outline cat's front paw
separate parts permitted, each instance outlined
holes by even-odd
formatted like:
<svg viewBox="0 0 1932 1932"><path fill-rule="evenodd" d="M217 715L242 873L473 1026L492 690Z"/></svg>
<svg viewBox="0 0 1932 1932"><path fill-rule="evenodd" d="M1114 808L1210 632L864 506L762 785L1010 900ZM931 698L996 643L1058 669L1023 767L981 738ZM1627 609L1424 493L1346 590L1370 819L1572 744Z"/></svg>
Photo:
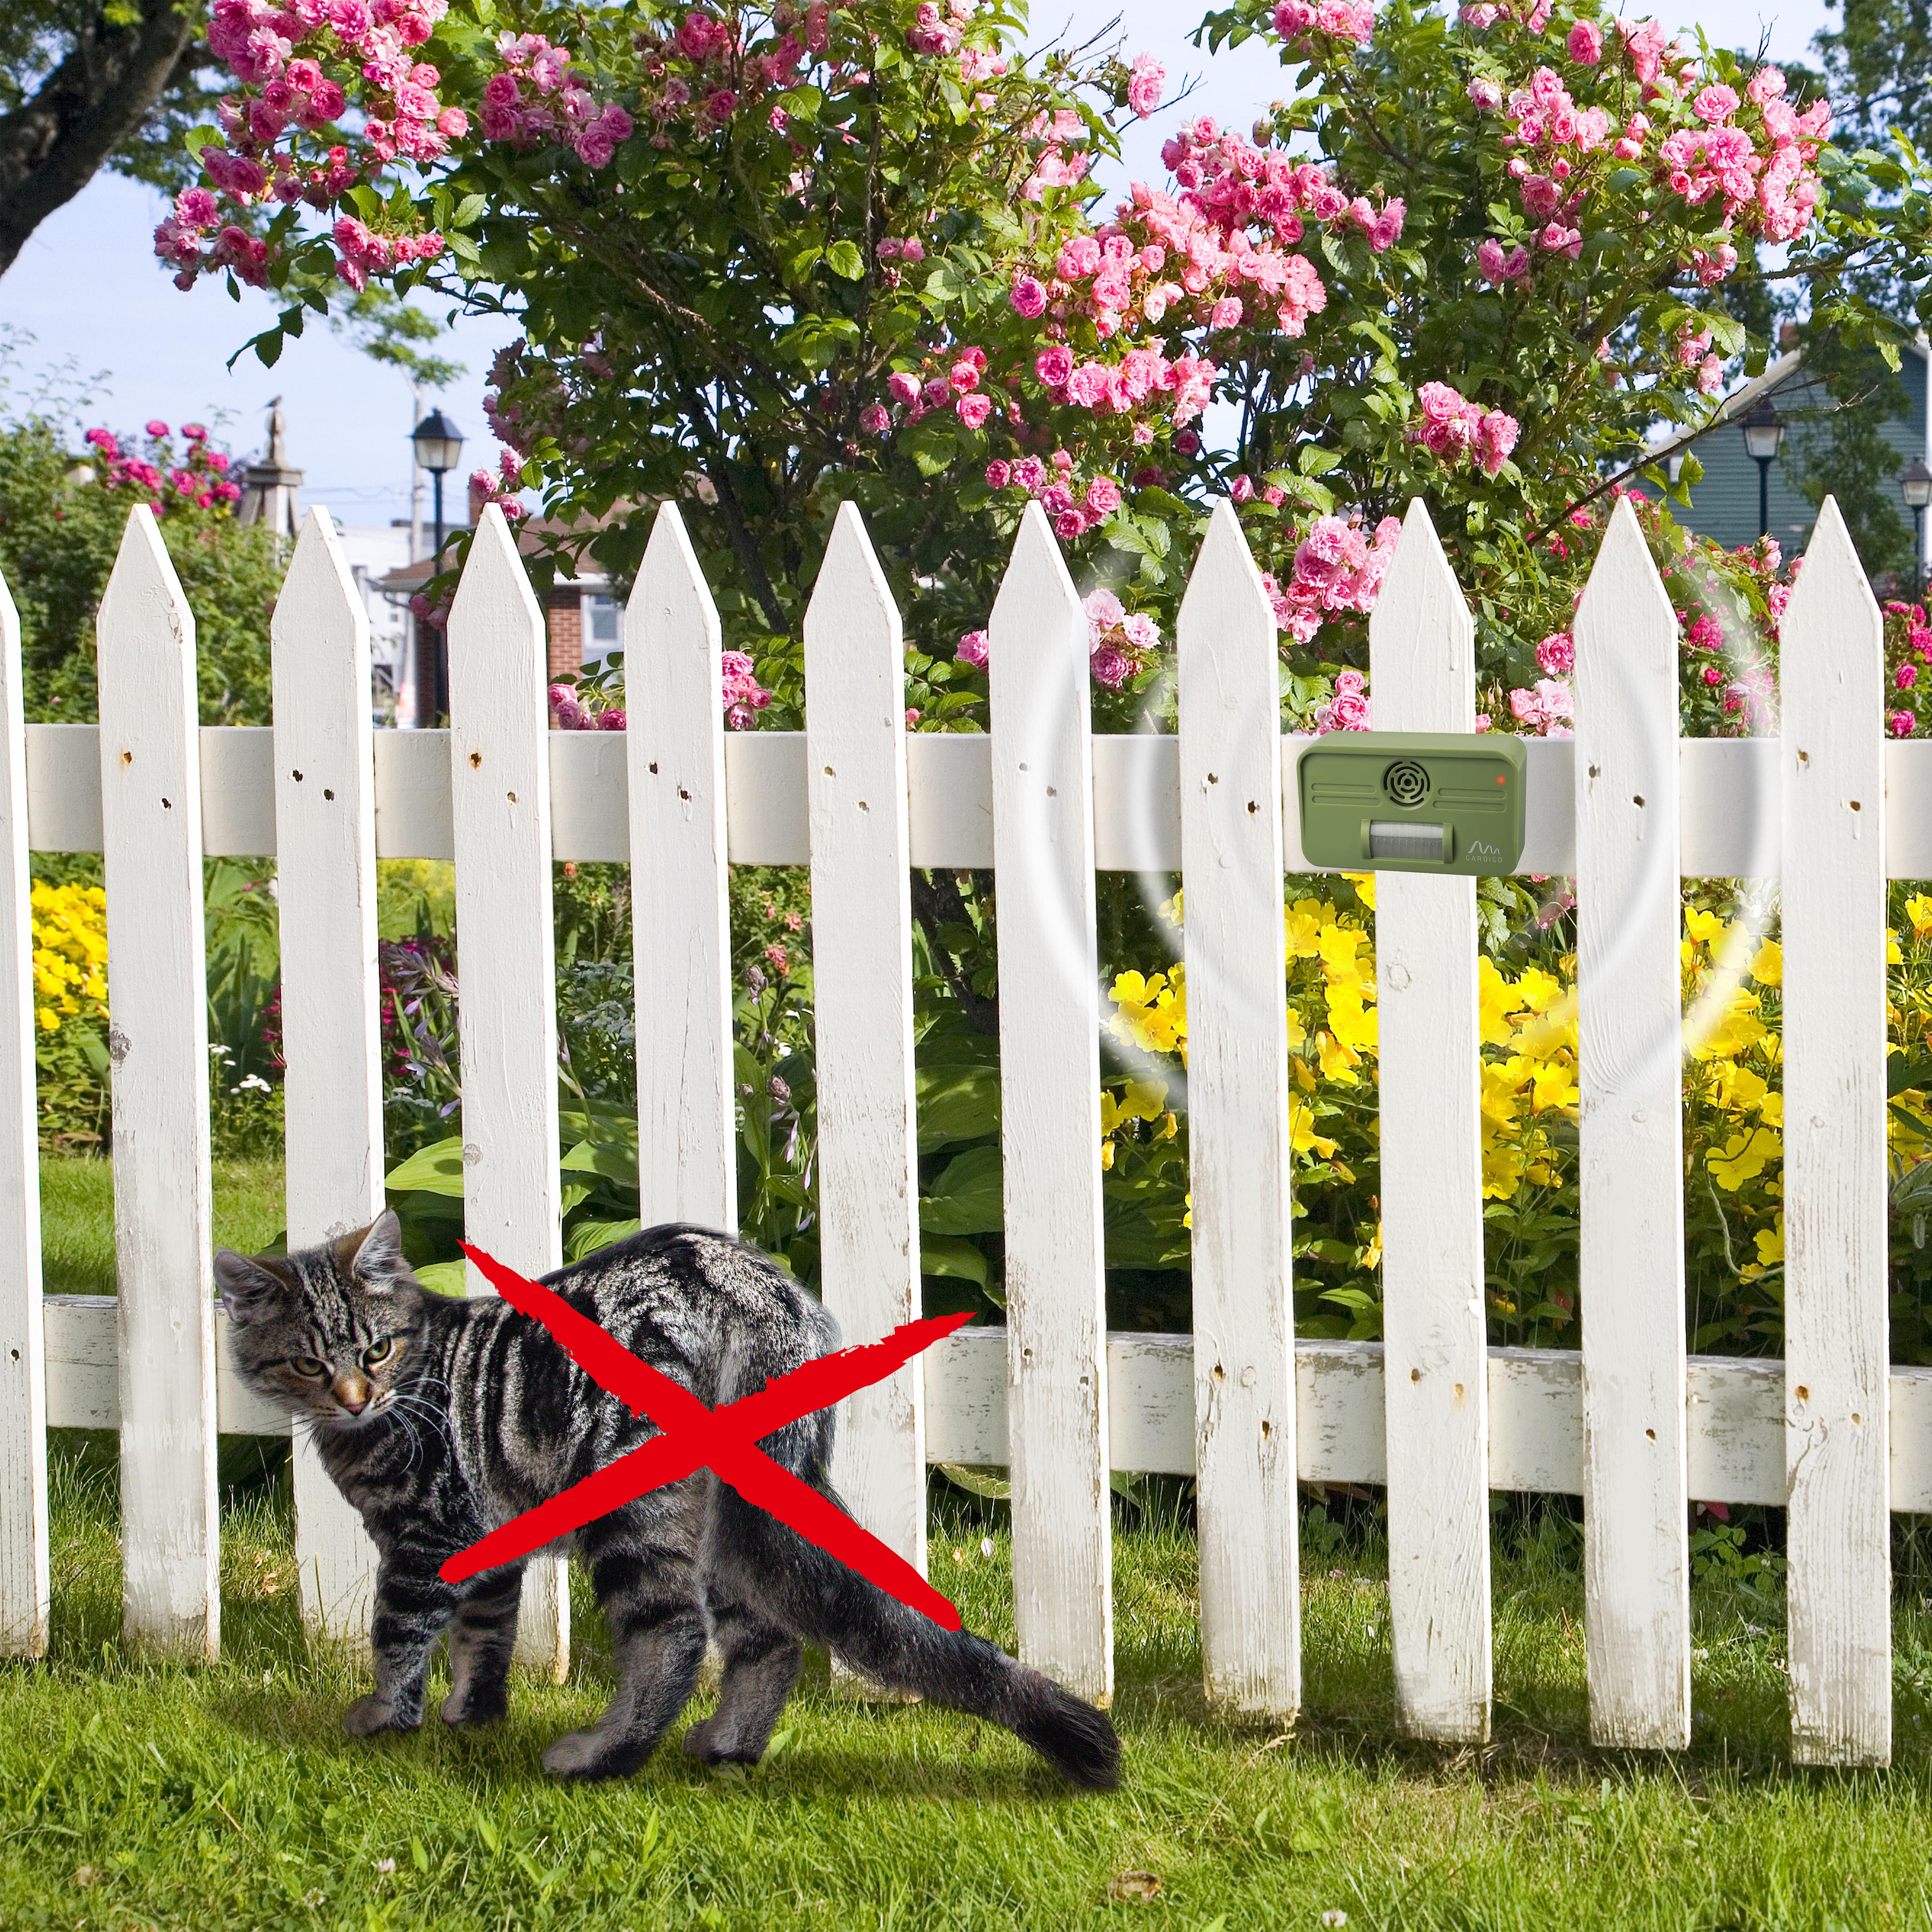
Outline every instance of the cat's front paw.
<svg viewBox="0 0 1932 1932"><path fill-rule="evenodd" d="M388 1731L412 1731L419 1726L420 1718L413 1720L387 1700L372 1694L358 1700L346 1711L342 1720L344 1731L351 1736L367 1737Z"/></svg>

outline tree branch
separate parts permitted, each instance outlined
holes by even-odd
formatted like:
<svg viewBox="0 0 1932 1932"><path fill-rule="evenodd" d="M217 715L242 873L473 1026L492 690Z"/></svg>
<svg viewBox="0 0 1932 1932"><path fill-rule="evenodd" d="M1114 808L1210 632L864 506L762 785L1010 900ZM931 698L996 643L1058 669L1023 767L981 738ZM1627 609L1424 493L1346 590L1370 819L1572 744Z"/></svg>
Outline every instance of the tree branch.
<svg viewBox="0 0 1932 1932"><path fill-rule="evenodd" d="M194 16L176 0L139 0L136 17L126 26L110 26L109 8L96 4L84 15L72 49L29 100L0 119L0 274L9 268L38 224L80 193L112 153L140 130L195 35Z"/></svg>

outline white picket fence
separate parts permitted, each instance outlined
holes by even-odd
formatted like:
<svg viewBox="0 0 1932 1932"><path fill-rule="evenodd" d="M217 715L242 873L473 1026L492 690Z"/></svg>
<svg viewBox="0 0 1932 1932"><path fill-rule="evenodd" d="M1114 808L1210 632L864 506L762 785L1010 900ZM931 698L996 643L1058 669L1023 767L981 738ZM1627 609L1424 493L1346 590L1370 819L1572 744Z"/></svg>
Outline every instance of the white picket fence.
<svg viewBox="0 0 1932 1932"><path fill-rule="evenodd" d="M542 620L498 512L485 512L450 622L454 728L370 734L365 620L326 517L312 513L275 619L273 729L197 730L193 621L147 512L137 512L100 619L100 725L22 727L17 629L1 596L0 865L6 867L0 1031L0 1648L32 1656L47 1643L50 1589L44 1429L118 1427L124 1528L125 1636L159 1652L212 1655L219 1643L217 1431L283 1427L235 1382L212 1294L200 860L204 854L278 854L292 1241L366 1221L382 1199L374 864L376 854L454 857L463 961L460 1004L470 1237L529 1274L559 1261L550 867L553 859L632 860L637 868L640 1171L646 1220L734 1222L727 876L730 863L810 865L813 881L824 1292L850 1339L868 1340L917 1312L920 1294L908 890L912 866L998 872L1006 1282L1010 1326L968 1330L849 1407L838 1480L857 1514L915 1563L924 1556L924 1465L932 1460L1008 1464L1020 1647L1028 1660L1104 1698L1112 1684L1109 1469L1192 1472L1198 1483L1202 1640L1207 1689L1218 1703L1281 1721L1300 1704L1297 1480L1387 1483L1394 1666L1414 1732L1448 1741L1486 1737L1491 1718L1488 1492L1580 1492L1585 1499L1591 1724L1604 1744L1673 1748L1691 1724L1687 1500L1788 1504L1793 1755L1808 1762L1881 1763L1891 1742L1888 1511L1932 1510L1932 1371L1888 1367L1883 895L1887 877L1932 876L1932 746L1882 740L1880 616L1828 502L1784 625L1781 741L1678 742L1676 639L1669 603L1628 506L1619 507L1577 619L1577 737L1532 745L1523 871L1576 875L1581 926L1582 1352L1484 1346L1474 885L1472 880L1387 874L1378 907L1385 1345L1296 1341L1292 1331L1286 1043L1282 1026L1283 869L1300 864L1294 743L1276 729L1275 625L1234 516L1216 512L1180 614L1178 736L1092 736L1084 618L1043 518L1029 511L992 623L992 729L988 737L908 735L899 619L858 516L842 512L806 623L809 723L804 734L727 737L721 728L718 618L674 508L661 511L628 617L630 730L625 735L546 730ZM1682 876L1784 874L1787 1360L1687 1358L1684 1340L1678 881ZM1179 870L1188 896L1193 1336L1109 1335L1104 1328L1094 874L1096 868ZM110 920L118 1296L46 1298L40 1290L26 854L105 852ZM1377 722L1386 728L1473 729L1472 619L1418 502L1371 625ZM306 1457L296 1468L302 1607L318 1632L353 1639L367 1616L370 1552L353 1520ZM547 1570L526 1617L524 1654L560 1672L568 1600Z"/></svg>

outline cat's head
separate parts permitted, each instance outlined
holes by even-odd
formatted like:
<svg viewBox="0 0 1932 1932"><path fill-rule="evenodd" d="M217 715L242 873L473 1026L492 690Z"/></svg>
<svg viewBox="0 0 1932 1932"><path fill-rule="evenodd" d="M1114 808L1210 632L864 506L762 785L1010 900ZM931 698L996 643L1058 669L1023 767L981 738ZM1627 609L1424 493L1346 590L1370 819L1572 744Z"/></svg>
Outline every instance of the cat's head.
<svg viewBox="0 0 1932 1932"><path fill-rule="evenodd" d="M413 1359L430 1302L400 1254L399 1222L387 1211L370 1226L298 1253L248 1257L222 1249L214 1257L214 1273L230 1324L230 1346L238 1369L252 1389L298 1416L337 1430L362 1427L388 1412L418 1366Z"/></svg>

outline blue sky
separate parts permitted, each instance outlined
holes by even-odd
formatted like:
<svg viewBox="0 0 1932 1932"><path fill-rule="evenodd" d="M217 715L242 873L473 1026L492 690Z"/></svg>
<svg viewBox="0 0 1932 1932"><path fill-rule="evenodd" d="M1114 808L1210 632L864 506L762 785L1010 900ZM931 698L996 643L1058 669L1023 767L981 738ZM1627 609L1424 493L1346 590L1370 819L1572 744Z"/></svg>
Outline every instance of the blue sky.
<svg viewBox="0 0 1932 1932"><path fill-rule="evenodd" d="M149 236L162 206L146 188L104 175L38 230L0 284L0 324L32 336L15 381L69 362L91 382L86 420L130 429L152 417L224 422L226 437L239 450L259 444L262 410L272 396L283 396L292 458L306 470L308 500L325 504L348 524L381 523L407 512L410 400L406 383L320 328L288 347L275 370L262 370L250 356L227 371L226 357L273 315L266 298L248 290L237 306L212 281L181 295L153 261ZM1259 41L1208 61L1186 44L1197 8L1165 0L1034 0L1036 36L1084 38L1120 14L1126 51L1155 50L1168 64L1170 94L1191 74L1202 77L1185 110L1244 127L1280 88L1279 69ZM1828 16L1820 0L1775 8L1758 0L1659 0L1654 10L1671 25L1702 25L1714 40L1753 45L1767 29L1774 57L1801 58ZM439 400L472 440L465 458L490 454L480 402L491 356L515 332L500 322L463 322L452 332L446 349L467 370ZM1165 114L1130 130L1127 162L1134 175L1159 175L1158 148L1174 117Z"/></svg>

